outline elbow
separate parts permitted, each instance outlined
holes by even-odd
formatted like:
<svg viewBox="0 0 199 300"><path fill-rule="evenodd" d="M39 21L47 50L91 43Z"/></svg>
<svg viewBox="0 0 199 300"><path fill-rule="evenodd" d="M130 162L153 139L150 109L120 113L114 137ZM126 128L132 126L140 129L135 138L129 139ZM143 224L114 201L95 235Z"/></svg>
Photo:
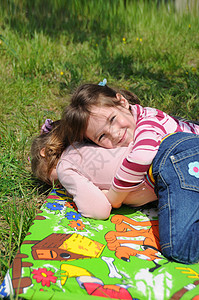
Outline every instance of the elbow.
<svg viewBox="0 0 199 300"><path fill-rule="evenodd" d="M96 217L96 219L106 220L107 219L111 216L110 215L112 208L111 204L108 202L106 206L102 209L98 210Z"/></svg>
<svg viewBox="0 0 199 300"><path fill-rule="evenodd" d="M103 209L97 209L93 211L93 210L89 212L89 211L84 212L82 211L78 211L80 212L82 216L89 218L100 220L105 220L109 218L112 208L112 207L110 204L109 206Z"/></svg>
<svg viewBox="0 0 199 300"><path fill-rule="evenodd" d="M107 212L102 212L102 213L97 215L95 219L104 220L108 219L110 217L111 209Z"/></svg>

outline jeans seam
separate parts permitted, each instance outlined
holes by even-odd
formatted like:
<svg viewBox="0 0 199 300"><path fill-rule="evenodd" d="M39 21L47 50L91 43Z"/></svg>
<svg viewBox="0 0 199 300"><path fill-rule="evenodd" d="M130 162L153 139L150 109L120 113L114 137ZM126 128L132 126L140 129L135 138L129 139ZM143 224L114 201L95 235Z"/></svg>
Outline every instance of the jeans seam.
<svg viewBox="0 0 199 300"><path fill-rule="evenodd" d="M168 243L164 243L166 244L161 245L161 250L163 250L167 248L170 248L172 246Z"/></svg>
<svg viewBox="0 0 199 300"><path fill-rule="evenodd" d="M167 204L166 204L162 206L161 207L159 210L160 211L166 207L167 206L169 205Z"/></svg>
<svg viewBox="0 0 199 300"><path fill-rule="evenodd" d="M193 156L193 152L192 154L185 156L184 156L180 159L175 159L175 158L174 156L173 163L176 163L182 160L190 157ZM194 155L199 154L199 150L198 152L194 152Z"/></svg>
<svg viewBox="0 0 199 300"><path fill-rule="evenodd" d="M167 189L167 196L168 194L167 204L163 205L162 208L168 206L169 214L169 242L162 245L161 248L164 249L166 247L166 248L170 247L171 255L172 253L172 229L171 222L172 224L171 215L170 199L170 195L168 186L163 177L160 175L163 182ZM166 246L167 244L169 246Z"/></svg>

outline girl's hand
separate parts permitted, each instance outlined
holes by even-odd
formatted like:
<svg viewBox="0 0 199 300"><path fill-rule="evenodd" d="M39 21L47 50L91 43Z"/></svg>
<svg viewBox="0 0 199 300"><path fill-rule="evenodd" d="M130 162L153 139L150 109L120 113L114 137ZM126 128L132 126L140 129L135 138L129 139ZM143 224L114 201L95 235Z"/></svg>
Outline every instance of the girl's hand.
<svg viewBox="0 0 199 300"><path fill-rule="evenodd" d="M106 195L108 192L108 190L102 190L102 192Z"/></svg>
<svg viewBox="0 0 199 300"><path fill-rule="evenodd" d="M108 192L105 194L106 196L113 208L119 208L122 204L125 199L129 193L129 191L124 191L118 192L114 191L111 187Z"/></svg>

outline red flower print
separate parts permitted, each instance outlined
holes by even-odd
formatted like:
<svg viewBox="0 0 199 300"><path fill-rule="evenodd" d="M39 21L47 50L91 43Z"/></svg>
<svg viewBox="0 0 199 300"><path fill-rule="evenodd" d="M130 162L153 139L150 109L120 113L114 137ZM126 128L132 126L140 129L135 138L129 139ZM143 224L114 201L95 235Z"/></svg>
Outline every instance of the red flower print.
<svg viewBox="0 0 199 300"><path fill-rule="evenodd" d="M51 271L47 271L47 269L45 268L39 268L38 270L34 269L32 273L34 274L33 279L36 279L37 283L42 283L42 286L46 286L49 287L51 282L55 283L57 279L57 277L53 276L55 274Z"/></svg>

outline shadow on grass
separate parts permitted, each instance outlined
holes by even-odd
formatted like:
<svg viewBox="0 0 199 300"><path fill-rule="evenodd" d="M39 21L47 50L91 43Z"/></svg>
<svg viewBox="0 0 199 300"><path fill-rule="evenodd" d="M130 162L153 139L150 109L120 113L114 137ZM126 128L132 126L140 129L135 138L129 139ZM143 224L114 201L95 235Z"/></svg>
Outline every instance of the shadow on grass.
<svg viewBox="0 0 199 300"><path fill-rule="evenodd" d="M146 64L147 58L142 58L142 56L137 57L135 53L128 54L122 53L112 56L107 47L104 43L103 47L99 47L98 51L98 63L103 74L108 78L111 73L111 79L115 81L115 82L109 86L115 87L119 86L116 82L124 80L130 85L126 87L140 98L142 105L147 106L156 105L154 106L160 109L166 111L170 114L185 117L186 113L186 118L196 120L198 119L199 110L197 102L199 76L190 70L183 69L180 61L173 61L168 59L166 68L161 62L161 60L159 66L157 62L159 55L158 53L149 64ZM66 62L64 62L71 74L71 81L66 83L60 83L60 95L68 94L68 91L72 92L76 87L82 83L82 78L77 67Z"/></svg>
<svg viewBox="0 0 199 300"><path fill-rule="evenodd" d="M156 57L153 57L153 60L151 64L146 64L147 59L144 57L142 61L141 55L137 60L136 54L132 53L129 55L122 54L112 57L105 48L100 56L99 62L103 70L104 74L111 74L111 78L115 78L115 83L120 80L123 79L132 83L128 88L138 95L138 97L143 98L143 94L148 98L160 99L161 100L165 98L167 100L170 96L175 100L172 105L174 110L174 112L186 103L188 100L196 98L198 93L198 89L199 75L189 70L183 69L181 63L170 61L168 61L168 66L169 72L164 70L161 64L156 68ZM188 94L190 98L187 98ZM198 113L198 109L195 113Z"/></svg>
<svg viewBox="0 0 199 300"><path fill-rule="evenodd" d="M1 0L0 7L4 16L4 22L9 25L12 29L20 34L29 34L33 36L35 32L43 32L52 37L57 37L61 33L65 33L72 38L74 42L80 42L87 41L91 35L105 36L110 35L111 31L115 30L117 14L111 18L110 26L103 26L100 19L105 12L106 14L105 18L107 18L106 7L107 4L93 2L89 3L83 0L77 1L72 0L62 1L51 1L47 0L39 1L31 1L27 0L19 1L13 1ZM119 0L115 0L114 2L108 1L108 7L112 8L120 2ZM91 10L96 11L95 5L98 8L99 18L94 18ZM118 34L124 26L123 22L120 19L120 25L117 26Z"/></svg>
<svg viewBox="0 0 199 300"><path fill-rule="evenodd" d="M47 184L36 178L32 175L31 176L30 181L31 179L31 184L35 187L39 196L43 195L44 196L48 196L48 195L53 188L53 187Z"/></svg>
<svg viewBox="0 0 199 300"><path fill-rule="evenodd" d="M128 31L126 19L129 11L131 12L130 19L136 19L138 10L138 3L135 1L117 0L111 1L113 0L88 0L90 1L82 0L58 0L39 0L31 1L27 0L17 1L13 1L1 0L0 7L4 17L4 22L10 26L13 30L18 32L19 35L24 34L33 36L35 32L43 32L52 37L57 37L63 32L72 38L74 42L80 43L88 40L95 35L99 38L110 36L114 33L116 33L120 36L126 31ZM173 2L173 0L155 0L150 0L143 2L146 7L160 11L161 11L161 6L168 2ZM136 29L136 20L134 25L133 23L131 30Z"/></svg>

